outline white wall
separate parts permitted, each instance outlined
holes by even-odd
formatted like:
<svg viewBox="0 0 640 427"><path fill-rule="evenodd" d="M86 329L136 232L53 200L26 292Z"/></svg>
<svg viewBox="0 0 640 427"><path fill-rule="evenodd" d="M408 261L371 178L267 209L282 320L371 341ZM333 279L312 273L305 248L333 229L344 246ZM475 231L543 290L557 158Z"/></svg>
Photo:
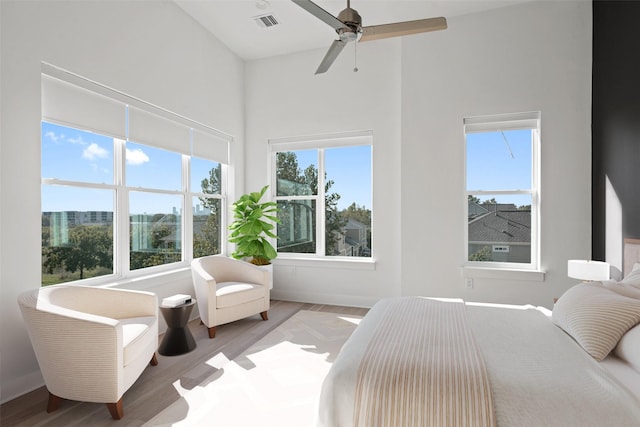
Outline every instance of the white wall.
<svg viewBox="0 0 640 427"><path fill-rule="evenodd" d="M42 380L15 298L20 292L40 286L40 63L45 61L216 128L234 136L233 151L235 158L243 158L244 123L243 110L243 62L171 2L105 1L101 2L1 1L2 54L0 176L1 191L0 242L0 322L2 329L0 340L0 367L1 399L5 401L42 384ZM173 275L122 285L127 287L150 289L161 297L181 291L191 292L190 271L184 270ZM243 165L236 163L232 177L242 189Z"/></svg>
<svg viewBox="0 0 640 427"><path fill-rule="evenodd" d="M403 42L403 82L402 127L403 131L402 196L402 265L404 294L454 296L472 300L511 303L529 303L547 306L574 282L566 277L566 260L572 258L589 258L591 245L591 67L592 14L590 2L561 1L557 2L535 2L449 20L449 29L438 34L408 37ZM460 267L464 259L463 228L466 223L463 209L466 199L460 196L465 187L462 121L463 117L525 111L541 111L541 267L547 273L543 283L526 279L474 278L474 289L464 288ZM424 175L415 175L416 170L426 171ZM429 280L423 278L424 272L428 272ZM406 224L421 224L420 228Z"/></svg>
<svg viewBox="0 0 640 427"><path fill-rule="evenodd" d="M566 259L589 257L591 244L590 166L591 46L591 2L536 2L450 19L448 30L358 45L358 73L353 73L353 47L347 47L326 75L312 75L325 51L321 50L250 62L246 65L247 187L256 189L269 182L266 145L269 138L366 129L374 130L374 190L373 245L376 269L336 269L333 265L301 263L276 259L273 295L277 298L340 304L367 305L383 296L412 295L463 297L470 300L549 305L573 282L566 277ZM464 259L463 232L465 225L463 118L469 116L539 110L542 114L542 267L546 272L544 282L515 274L510 279L474 277L474 289L464 288L461 266Z"/></svg>
<svg viewBox="0 0 640 427"><path fill-rule="evenodd" d="M286 261L281 257L275 260L273 297L281 299L349 305L370 305L382 296L400 294L400 225L396 219L401 205L400 195L401 113L401 43L398 39L358 45L358 73L352 71L354 62L353 45L348 46L326 74L315 76L314 72L325 53L325 49L250 62L246 66L246 189L254 191L269 182L267 141L272 138L313 135L348 131L373 130L373 189L374 231L372 244L377 262L374 270L368 266L341 265L337 263L317 263Z"/></svg>

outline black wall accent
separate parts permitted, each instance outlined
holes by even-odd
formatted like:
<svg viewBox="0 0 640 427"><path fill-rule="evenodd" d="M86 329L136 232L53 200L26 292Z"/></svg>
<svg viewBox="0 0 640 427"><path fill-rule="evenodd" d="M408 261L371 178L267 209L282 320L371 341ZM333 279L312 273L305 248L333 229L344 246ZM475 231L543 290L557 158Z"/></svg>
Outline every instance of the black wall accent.
<svg viewBox="0 0 640 427"><path fill-rule="evenodd" d="M622 237L640 238L640 1L608 1L600 0L593 3L592 145L592 259L605 260L605 232L606 228L605 203L605 177L609 178L622 206Z"/></svg>

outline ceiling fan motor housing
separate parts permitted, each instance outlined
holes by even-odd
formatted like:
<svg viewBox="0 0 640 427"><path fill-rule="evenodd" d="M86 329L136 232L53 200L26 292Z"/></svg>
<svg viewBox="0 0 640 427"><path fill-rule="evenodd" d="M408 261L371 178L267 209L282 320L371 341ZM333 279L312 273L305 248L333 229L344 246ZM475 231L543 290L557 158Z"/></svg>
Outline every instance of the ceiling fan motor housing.
<svg viewBox="0 0 640 427"><path fill-rule="evenodd" d="M341 11L338 16L338 19L344 23L346 27L336 30L340 37L343 42L347 42L356 40L358 34L361 30L362 19L356 10L349 7Z"/></svg>

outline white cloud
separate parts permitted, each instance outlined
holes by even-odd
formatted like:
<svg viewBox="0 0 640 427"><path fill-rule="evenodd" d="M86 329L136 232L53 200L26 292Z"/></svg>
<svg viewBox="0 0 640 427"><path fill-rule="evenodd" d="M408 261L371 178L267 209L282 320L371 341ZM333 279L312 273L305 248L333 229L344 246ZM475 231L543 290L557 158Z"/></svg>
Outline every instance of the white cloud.
<svg viewBox="0 0 640 427"><path fill-rule="evenodd" d="M57 135L56 133L52 131L49 131L45 133L45 137L49 138L52 142L57 143L61 140L64 139L64 134Z"/></svg>
<svg viewBox="0 0 640 427"><path fill-rule="evenodd" d="M88 143L83 140L81 136L80 136L76 138L68 138L67 141L73 144L83 145L87 145Z"/></svg>
<svg viewBox="0 0 640 427"><path fill-rule="evenodd" d="M128 164L135 165L140 165L150 161L149 157L140 149L133 149L135 150L126 149L126 160Z"/></svg>
<svg viewBox="0 0 640 427"><path fill-rule="evenodd" d="M89 160L94 160L98 158L108 158L109 152L95 143L91 143L87 148L83 150L82 157Z"/></svg>

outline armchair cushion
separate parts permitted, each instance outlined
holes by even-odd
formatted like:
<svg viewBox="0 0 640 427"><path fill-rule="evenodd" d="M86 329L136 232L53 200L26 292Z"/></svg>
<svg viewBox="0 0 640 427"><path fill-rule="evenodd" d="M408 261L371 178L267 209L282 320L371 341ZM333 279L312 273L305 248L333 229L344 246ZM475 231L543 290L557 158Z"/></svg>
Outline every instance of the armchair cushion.
<svg viewBox="0 0 640 427"><path fill-rule="evenodd" d="M123 349L124 353L123 360L123 366L128 366L130 362L134 361L141 357L148 347L151 345L155 346L154 342L158 339L147 332L152 329L156 320L154 317L142 317L123 319L119 319L122 325L123 337Z"/></svg>
<svg viewBox="0 0 640 427"><path fill-rule="evenodd" d="M217 283L216 296L216 304L217 308L221 308L233 306L255 300L264 298L264 287L265 286L251 283L233 282L224 282L220 283Z"/></svg>

